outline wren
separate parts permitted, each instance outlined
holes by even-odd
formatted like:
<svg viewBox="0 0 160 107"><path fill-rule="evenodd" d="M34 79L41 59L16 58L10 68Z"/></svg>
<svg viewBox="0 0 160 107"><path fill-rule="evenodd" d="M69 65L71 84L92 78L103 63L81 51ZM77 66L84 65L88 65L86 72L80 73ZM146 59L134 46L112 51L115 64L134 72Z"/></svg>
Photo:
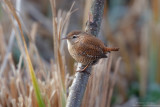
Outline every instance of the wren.
<svg viewBox="0 0 160 107"><path fill-rule="evenodd" d="M85 66L83 69L82 69L78 71L83 71L90 65L96 62L100 59L103 58L107 58L107 53L113 51L117 51L120 49L118 48L109 48L104 45L103 42L91 34L87 33L88 32L78 31L73 31L71 32L64 38L61 39L67 39L68 49L69 52L72 57L78 62Z"/></svg>

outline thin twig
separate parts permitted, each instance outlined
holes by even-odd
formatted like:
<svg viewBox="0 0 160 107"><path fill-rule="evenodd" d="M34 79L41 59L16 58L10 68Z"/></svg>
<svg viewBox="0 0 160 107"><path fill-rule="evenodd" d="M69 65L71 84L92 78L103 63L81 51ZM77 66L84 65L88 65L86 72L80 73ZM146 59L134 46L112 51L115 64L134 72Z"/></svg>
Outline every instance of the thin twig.
<svg viewBox="0 0 160 107"><path fill-rule="evenodd" d="M84 95L85 89L86 91L86 86L88 82L89 74L85 73L81 73L77 72L70 89L69 95L67 100L67 104L66 107L80 107L81 105L82 100ZM90 11L90 15L92 19L91 21L89 17L88 23L86 29L87 32L91 33L91 34L96 36L98 35L101 24L102 16L103 16L104 6L104 0L93 0L92 2L92 6ZM92 73L91 72L91 66L87 68L84 72ZM82 65L80 64L79 64L80 66Z"/></svg>

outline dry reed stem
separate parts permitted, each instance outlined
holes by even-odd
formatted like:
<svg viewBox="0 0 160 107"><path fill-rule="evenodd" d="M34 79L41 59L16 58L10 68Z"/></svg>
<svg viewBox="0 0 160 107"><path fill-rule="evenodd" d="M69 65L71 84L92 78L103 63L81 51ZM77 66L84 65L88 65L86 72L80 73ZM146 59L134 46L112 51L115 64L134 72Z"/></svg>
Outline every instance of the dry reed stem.
<svg viewBox="0 0 160 107"><path fill-rule="evenodd" d="M109 59L101 59L98 64L93 67L93 71L87 85L87 87L84 97L82 105L84 107L106 107L107 105L108 100L109 102L109 97L107 97L111 95L110 92L113 91L114 82L113 81L114 81L115 77L114 78L115 74L117 77L117 72L119 64L120 63L116 64L114 75L112 78L111 74L113 74L109 71L111 71L112 59L113 61L112 57L113 57L111 53L108 58ZM112 81L110 81L110 80L114 80Z"/></svg>
<svg viewBox="0 0 160 107"><path fill-rule="evenodd" d="M42 98L39 87L37 81L34 71L30 57L28 52L26 43L23 33L21 24L19 19L17 15L13 6L10 1L6 0L4 0L4 1L6 5L9 9L9 10L14 17L14 18L16 21L17 22L20 33L20 37L21 37L23 42L25 53L23 54L27 57L25 57L26 63L28 66L27 66L29 70L30 76L31 80L32 78L32 82L36 95L38 104L40 105L38 106L43 106L41 107L45 106L45 105ZM20 39L19 41L21 41Z"/></svg>
<svg viewBox="0 0 160 107"><path fill-rule="evenodd" d="M52 9L53 21L53 29L54 33L53 31L54 47L55 58L56 66L56 71L58 71L58 75L62 78L60 79L59 80L60 85L61 83L60 88L61 93L59 94L60 96L60 100L64 102L65 103L66 101L66 93L65 95L66 91L65 78L66 73L65 75L65 70L63 58L60 50L60 38L65 26L65 23L66 25L68 21L70 16L74 11L74 9L72 12L72 10L74 3L73 4L70 9L68 13L65 16L64 20L63 21L61 17L62 15L61 11L58 12L58 14L56 13L55 0L50 0L51 5ZM65 104L61 103L62 104L64 104L59 106L65 106Z"/></svg>
<svg viewBox="0 0 160 107"><path fill-rule="evenodd" d="M0 58L1 56L0 63L1 63L3 59L2 59L5 55L6 49L6 45L4 37L3 29L1 25L0 26ZM1 67L1 66L0 65L0 67ZM0 72L1 72L1 71L0 70Z"/></svg>
<svg viewBox="0 0 160 107"><path fill-rule="evenodd" d="M110 107L112 95L113 93L114 88L113 90L116 80L116 78L118 71L121 59L122 58L119 58L116 63L115 68L115 69L112 80L108 93L107 107Z"/></svg>

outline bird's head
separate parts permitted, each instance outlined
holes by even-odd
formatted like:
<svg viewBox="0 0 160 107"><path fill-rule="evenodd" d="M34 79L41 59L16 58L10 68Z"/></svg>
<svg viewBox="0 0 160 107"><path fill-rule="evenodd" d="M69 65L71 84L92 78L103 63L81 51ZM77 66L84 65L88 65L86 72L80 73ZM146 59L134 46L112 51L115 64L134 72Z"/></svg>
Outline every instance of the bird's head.
<svg viewBox="0 0 160 107"><path fill-rule="evenodd" d="M73 31L71 32L65 37L60 40L67 40L68 46L69 44L72 45L74 44L79 41L77 40L79 39L81 35L79 35L83 32L81 31Z"/></svg>

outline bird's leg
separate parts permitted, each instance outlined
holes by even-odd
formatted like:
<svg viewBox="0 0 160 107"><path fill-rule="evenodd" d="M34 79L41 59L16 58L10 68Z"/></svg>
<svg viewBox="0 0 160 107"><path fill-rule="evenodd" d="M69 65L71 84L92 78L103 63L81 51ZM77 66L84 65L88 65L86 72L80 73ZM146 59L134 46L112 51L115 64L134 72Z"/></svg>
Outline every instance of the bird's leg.
<svg viewBox="0 0 160 107"><path fill-rule="evenodd" d="M83 68L82 66L81 69L76 72L81 72L85 71L90 64L88 64Z"/></svg>
<svg viewBox="0 0 160 107"><path fill-rule="evenodd" d="M88 68L91 63L87 64L83 69L79 68L81 69L75 72L83 72ZM88 74L91 74L87 72L85 72Z"/></svg>

